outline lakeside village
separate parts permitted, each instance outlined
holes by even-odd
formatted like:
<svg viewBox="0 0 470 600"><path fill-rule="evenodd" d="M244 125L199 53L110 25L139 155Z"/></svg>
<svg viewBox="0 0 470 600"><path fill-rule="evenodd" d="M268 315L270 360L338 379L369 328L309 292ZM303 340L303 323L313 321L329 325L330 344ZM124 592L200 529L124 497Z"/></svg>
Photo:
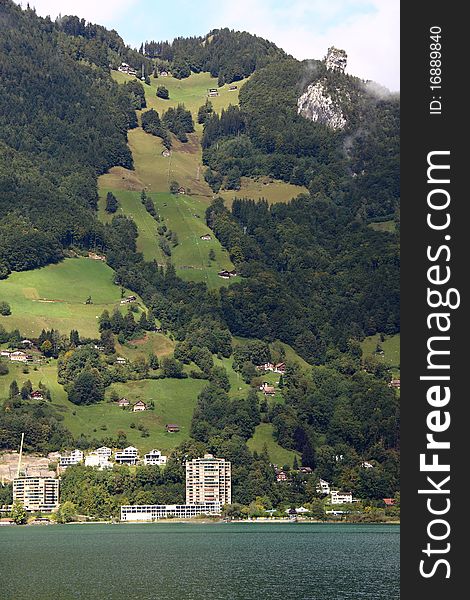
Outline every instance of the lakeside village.
<svg viewBox="0 0 470 600"><path fill-rule="evenodd" d="M330 483L320 478L316 483L317 500L314 504L264 509L260 508L254 513L232 502L232 478L230 461L207 454L202 457L185 461L185 504L128 504L120 506L119 519L108 518L113 522L154 522L165 519L187 520L192 519L268 521L360 521L357 515L364 514L364 508L351 492L333 489ZM53 453L22 469L22 448L19 454L11 453L11 458L18 457L16 473L10 480L13 485L13 504L0 506L0 525L43 524L74 522L89 522L94 520L85 515L76 515L71 501L61 504L60 498L61 476L67 469L80 465L96 470L119 469L126 466L132 468L140 465L165 468L169 458L154 448L141 458L137 448L130 446L121 450L114 450L108 447L101 447L87 453L77 449L65 454ZM383 498L383 508L389 510L388 518L379 521L397 521L395 498ZM272 464L278 485L289 485L289 471ZM306 476L314 476L310 467L300 467L299 471ZM10 478L2 472L2 487ZM374 468L371 463L363 463L363 468ZM55 473L47 469L53 465L56 460Z"/></svg>

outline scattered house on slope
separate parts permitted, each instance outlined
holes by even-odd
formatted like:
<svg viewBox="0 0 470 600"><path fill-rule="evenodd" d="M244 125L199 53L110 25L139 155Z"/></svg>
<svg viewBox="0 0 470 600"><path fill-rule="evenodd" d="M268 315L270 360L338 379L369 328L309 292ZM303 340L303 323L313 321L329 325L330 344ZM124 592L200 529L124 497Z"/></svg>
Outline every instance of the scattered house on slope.
<svg viewBox="0 0 470 600"><path fill-rule="evenodd" d="M185 195L186 193L186 191L184 187L182 186L180 186L177 191L178 194Z"/></svg>
<svg viewBox="0 0 470 600"><path fill-rule="evenodd" d="M288 478L286 473L282 470L278 469L275 469L276 479L277 482L282 482L287 481Z"/></svg>
<svg viewBox="0 0 470 600"><path fill-rule="evenodd" d="M396 504L396 500L393 498L384 498L383 500L384 504L388 507L394 506Z"/></svg>
<svg viewBox="0 0 470 600"><path fill-rule="evenodd" d="M139 412L147 410L147 404L142 401L137 401L133 406L133 412Z"/></svg>
<svg viewBox="0 0 470 600"><path fill-rule="evenodd" d="M200 239L206 241L210 241L212 239L211 235L207 234L200 236Z"/></svg>
<svg viewBox="0 0 470 600"><path fill-rule="evenodd" d="M220 94L219 93L217 88L210 88L212 89L208 89L208 96L211 97L216 97Z"/></svg>
<svg viewBox="0 0 470 600"><path fill-rule="evenodd" d="M167 424L166 427L166 429L168 433L173 433L181 431L179 425L175 424Z"/></svg>
<svg viewBox="0 0 470 600"><path fill-rule="evenodd" d="M236 85L230 85L229 87L229 91L234 91L238 89L238 86Z"/></svg>
<svg viewBox="0 0 470 600"><path fill-rule="evenodd" d="M164 70L159 73L159 76L163 77L167 77L169 76L169 72L168 72Z"/></svg>
<svg viewBox="0 0 470 600"><path fill-rule="evenodd" d="M374 468L374 465L366 461L365 461L361 463L361 467L364 468L369 469Z"/></svg>
<svg viewBox="0 0 470 600"><path fill-rule="evenodd" d="M28 360L32 360L32 356L26 354L25 352L17 350L11 353L10 352L10 357L9 357L11 361L20 362L27 362Z"/></svg>
<svg viewBox="0 0 470 600"><path fill-rule="evenodd" d="M264 382L260 387L260 391L261 391L266 395L272 396L275 395L276 392L275 387L266 382Z"/></svg>
<svg viewBox="0 0 470 600"><path fill-rule="evenodd" d="M218 272L218 276L224 279L230 279L231 277L235 277L237 274L235 270L230 271L226 270L221 270L223 271Z"/></svg>
<svg viewBox="0 0 470 600"><path fill-rule="evenodd" d="M44 393L40 390L34 390L36 391L32 391L30 395L30 399L37 400L43 400L44 398Z"/></svg>
<svg viewBox="0 0 470 600"><path fill-rule="evenodd" d="M273 371L274 367L273 363L268 362L258 366L256 368L261 371Z"/></svg>
<svg viewBox="0 0 470 600"><path fill-rule="evenodd" d="M138 298L134 295L131 295L126 298L124 298L119 302L122 304L132 303L136 301L137 299Z"/></svg>
<svg viewBox="0 0 470 600"><path fill-rule="evenodd" d="M317 493L322 494L329 495L331 491L330 484L329 482L320 478L319 482L316 488Z"/></svg>
<svg viewBox="0 0 470 600"><path fill-rule="evenodd" d="M169 157L171 153L169 152L171 151L165 148L162 152L162 156L165 157Z"/></svg>
<svg viewBox="0 0 470 600"><path fill-rule="evenodd" d="M389 387L391 388L400 389L400 379L392 379L390 383L389 382Z"/></svg>
<svg viewBox="0 0 470 600"><path fill-rule="evenodd" d="M126 398L122 397L118 402L118 406L122 408L126 408L130 406L130 401Z"/></svg>
<svg viewBox="0 0 470 600"><path fill-rule="evenodd" d="M120 365L125 365L127 362L125 358L123 357L117 357L116 359L116 363Z"/></svg>
<svg viewBox="0 0 470 600"><path fill-rule="evenodd" d="M303 474L312 474L313 472L312 468L310 467L305 467L303 466L299 468L299 472Z"/></svg>
<svg viewBox="0 0 470 600"><path fill-rule="evenodd" d="M106 262L106 258L104 255L100 255L94 252L89 251L88 254L88 258L93 259L91 260L96 260L104 262Z"/></svg>
<svg viewBox="0 0 470 600"><path fill-rule="evenodd" d="M281 374L285 374L286 370L286 364L283 362L281 362L274 365L273 372L276 373Z"/></svg>
<svg viewBox="0 0 470 600"><path fill-rule="evenodd" d="M353 497L352 492L342 492L335 490L330 490L330 498L331 504L349 504L353 502Z"/></svg>
<svg viewBox="0 0 470 600"><path fill-rule="evenodd" d="M144 465L154 465L161 466L166 465L167 461L167 456L162 455L159 450L153 449L148 453L144 455Z"/></svg>
<svg viewBox="0 0 470 600"><path fill-rule="evenodd" d="M0 353L0 357L5 357L10 358L11 354L11 352L7 350L1 350Z"/></svg>

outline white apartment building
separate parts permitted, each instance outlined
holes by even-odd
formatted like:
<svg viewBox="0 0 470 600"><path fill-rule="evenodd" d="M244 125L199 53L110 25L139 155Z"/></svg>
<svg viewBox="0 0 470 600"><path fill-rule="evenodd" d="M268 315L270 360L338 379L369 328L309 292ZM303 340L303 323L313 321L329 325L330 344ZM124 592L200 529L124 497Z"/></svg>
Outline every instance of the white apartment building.
<svg viewBox="0 0 470 600"><path fill-rule="evenodd" d="M32 511L51 512L57 509L59 505L59 480L48 477L27 477L18 477L13 480L13 502L20 502L27 511Z"/></svg>
<svg viewBox="0 0 470 600"><path fill-rule="evenodd" d="M159 450L153 449L148 453L144 455L144 465L154 465L161 466L166 465L167 461L167 456L162 455Z"/></svg>
<svg viewBox="0 0 470 600"><path fill-rule="evenodd" d="M112 462L102 455L98 454L97 450L92 452L85 457L85 466L96 467L101 470L107 468L112 468L113 464Z"/></svg>
<svg viewBox="0 0 470 600"><path fill-rule="evenodd" d="M83 462L84 456L83 451L76 449L68 455L61 455L59 461L59 466L64 469L70 466L78 464Z"/></svg>
<svg viewBox="0 0 470 600"><path fill-rule="evenodd" d="M212 454L207 454L202 458L197 458L186 462L186 504L203 504L209 502L217 502L222 505L227 504L231 504L231 463L221 458L215 458Z"/></svg>
<svg viewBox="0 0 470 600"><path fill-rule="evenodd" d="M101 447L95 450L96 454L102 458L109 460L111 457L113 452L111 448L107 447Z"/></svg>
<svg viewBox="0 0 470 600"><path fill-rule="evenodd" d="M339 504L352 503L353 501L353 496L351 492L342 492L335 490L331 490L330 494L331 496L331 504Z"/></svg>
<svg viewBox="0 0 470 600"><path fill-rule="evenodd" d="M121 451L117 451L115 454L115 462L118 464L136 465L139 458L138 448L132 447L128 447Z"/></svg>
<svg viewBox="0 0 470 600"><path fill-rule="evenodd" d="M218 502L206 502L208 503L196 504L174 505L131 505L121 506L121 521L153 521L166 518L192 518L199 515L221 515L221 504Z"/></svg>

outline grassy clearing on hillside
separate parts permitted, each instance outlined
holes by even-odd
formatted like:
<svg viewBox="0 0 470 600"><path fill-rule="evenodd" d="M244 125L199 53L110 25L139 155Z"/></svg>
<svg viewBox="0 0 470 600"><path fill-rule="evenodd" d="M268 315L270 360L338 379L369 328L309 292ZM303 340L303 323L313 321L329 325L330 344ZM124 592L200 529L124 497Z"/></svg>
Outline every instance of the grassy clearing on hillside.
<svg viewBox="0 0 470 600"><path fill-rule="evenodd" d="M196 127L202 131L202 126L197 124L197 114L199 107L206 103L208 88L218 88L219 96L210 98L216 112L219 112L231 104L238 105L238 97L240 89L247 79L231 84L227 84L219 88L217 78L211 77L210 73L203 73L193 74L189 77L181 80L171 77L160 77L156 79L150 77L151 82L150 86L143 84L148 108L153 108L158 111L160 115L171 107L175 107L180 103L184 103L187 109L191 111L196 122ZM112 76L115 81L122 83L134 79L134 77L113 70ZM165 86L169 91L170 99L166 100L156 97L156 88L161 85ZM237 85L237 90L229 91L230 85Z"/></svg>
<svg viewBox="0 0 470 600"><path fill-rule="evenodd" d="M192 379L178 380L170 379L133 381L122 384L114 384L107 389L107 399L114 388L120 396L125 396L133 403L140 399L146 402L153 400L156 409L138 413L121 409L116 405L107 401L90 406L77 406L68 401L66 391L57 381L56 360L37 366L37 371L30 367L27 375L22 372L24 366L8 363L9 373L0 377L0 398L8 398L8 389L11 381L16 380L20 387L27 379L31 380L33 388L37 388L40 381L50 389L52 397L52 404L63 417L63 423L77 438L81 433L91 438L101 438L109 435L115 437L118 431L124 431L130 444L134 445L143 452L155 447L164 450L170 450L189 437L190 424L198 395L207 382ZM167 434L165 427L167 423L177 423L181 429L179 433ZM137 427L140 423L149 430L150 436L143 438ZM131 422L135 424L135 428L130 427Z"/></svg>
<svg viewBox="0 0 470 600"><path fill-rule="evenodd" d="M38 336L43 328L47 329L54 328L67 335L71 329L78 329L82 336L91 337L97 336L98 332L97 318L105 308L111 311L119 304L121 298L120 287L114 284L114 271L104 263L86 258L66 259L61 263L30 271L12 273L7 279L0 281L0 299L7 301L11 305L12 315L7 317L0 317L0 322L8 331L17 328L25 335ZM94 303L86 306L85 302L89 295Z"/></svg>
<svg viewBox="0 0 470 600"><path fill-rule="evenodd" d="M121 345L118 341L115 345L116 352L128 359L134 361L139 354L147 359L151 352L159 357L164 357L172 354L174 349L175 344L171 339L160 333L152 332L147 332L143 338L135 340L133 340L125 345Z"/></svg>
<svg viewBox="0 0 470 600"><path fill-rule="evenodd" d="M374 355L377 358L384 361L392 370L394 374L399 373L400 367L400 334L389 336L385 336L385 340L381 343L380 338L380 334L378 334L366 338L361 344L364 356ZM375 354L377 344L380 344L384 353L383 355Z"/></svg>
<svg viewBox="0 0 470 600"><path fill-rule="evenodd" d="M292 466L296 455L300 464L300 454L296 452L281 447L275 440L273 436L273 425L268 423L262 423L257 426L253 437L248 442L248 446L251 451L256 451L260 454L263 450L265 445L267 446L268 454L271 462L281 467L284 465Z"/></svg>
<svg viewBox="0 0 470 600"><path fill-rule="evenodd" d="M389 221L380 222L374 223L370 223L368 226L372 229L376 231L391 232L393 233L396 232L396 225L395 221L391 220Z"/></svg>
<svg viewBox="0 0 470 600"><path fill-rule="evenodd" d="M226 252L205 223L204 212L205 208L197 197L185 195L174 195L167 193L150 194L162 221L158 223L145 209L141 202L139 192L113 190L119 202L119 211L133 219L138 227L137 248L143 253L146 260L156 260L160 264L166 264L168 258L164 256L158 244L157 226L164 224L178 235L178 246L172 248L171 261L182 279L194 281L203 281L211 288L219 287L228 283L217 276L217 272L223 269L232 269L233 266ZM100 188L100 217L105 221L111 219L104 210L107 188ZM214 249L215 261L209 261L209 251ZM207 241L200 239L205 234L212 234L212 239Z"/></svg>
<svg viewBox="0 0 470 600"><path fill-rule="evenodd" d="M223 190L218 194L224 198L226 206L231 206L234 198L248 198L256 200L263 198L267 200L269 204L273 204L281 202L288 202L300 194L309 192L306 188L281 181L271 179L266 177L255 180L243 177L242 182L241 189L236 191L230 190Z"/></svg>

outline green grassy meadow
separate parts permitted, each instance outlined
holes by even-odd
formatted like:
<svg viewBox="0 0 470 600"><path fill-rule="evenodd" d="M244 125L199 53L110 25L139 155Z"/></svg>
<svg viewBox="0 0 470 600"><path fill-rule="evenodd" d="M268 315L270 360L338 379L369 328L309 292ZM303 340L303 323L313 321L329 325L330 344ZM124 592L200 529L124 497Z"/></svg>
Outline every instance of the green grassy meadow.
<svg viewBox="0 0 470 600"><path fill-rule="evenodd" d="M179 244L172 249L171 261L182 279L206 283L210 289L229 284L217 276L218 270L234 268L228 254L205 224L205 212L214 195L204 180L200 138L203 126L196 124L196 131L185 145L174 138L170 157L164 157L161 139L148 134L139 127L128 132L128 141L133 157L135 171L116 166L99 178L99 219L108 223L112 217L104 211L106 193L111 190L119 200L119 212L133 218L138 228L138 248L146 259L164 264L168 261L158 246L157 225L164 224L177 234ZM125 411L106 401L92 406L76 406L68 401L66 392L58 382L56 361L51 360L28 368L29 373L23 373L24 366L8 363L9 373L0 377L0 397L7 398L10 382L15 378L20 386L28 378L36 388L41 380L50 390L53 404L74 436L104 437L124 430L130 443L144 452L154 447L167 452L188 438L191 420L198 395L207 382L190 378L182 380L147 380L113 384L106 392L107 399L113 390L132 401L155 401L155 410L136 413ZM76 328L83 337L96 337L98 333L98 318L105 308L111 312L115 306L120 306L121 290L114 282L114 271L104 263L84 258L66 258L62 263L27 272L14 273L0 283L0 299L10 303L12 315L0 318L0 323L8 330L18 328L24 336L38 336L42 329L54 328L65 334ZM151 79L151 86L145 86L148 107L160 112L184 102L196 121L198 108L206 101L208 88L217 87L217 81L207 73L199 73L180 81L171 77ZM241 191L221 193L229 206L234 196L266 199L270 202L288 201L306 189L263 177L256 181L243 178ZM147 333L143 338L123 345L116 343L116 352L130 360L153 352L160 357L172 354L175 344L169 337L156 333ZM271 424L261 424L249 444L251 449L261 451L266 442L272 461L281 464L292 464L295 453L283 449L273 440ZM226 368L231 386L230 397L246 395L249 387L232 368L232 359L214 358L214 362ZM219 89L219 96L211 99L216 112L238 102L238 92L244 82L238 82L236 91L230 92L228 84ZM150 195L162 220L158 224L139 201L142 188ZM170 195L168 186L173 179L186 188L186 194ZM170 91L170 101L156 98L157 85L165 85ZM286 358L308 366L289 346L283 345ZM178 434L168 434L164 426L172 422L182 427ZM113 72L113 78L120 83L133 79L121 73ZM142 437L137 427L141 423L149 430L150 437ZM279 380L279 374L269 374L262 378L271 383ZM268 402L283 402L282 395L278 394ZM209 250L215 251L215 261L209 261ZM204 234L211 234L212 240L200 240ZM84 304L89 295L94 304Z"/></svg>
<svg viewBox="0 0 470 600"><path fill-rule="evenodd" d="M12 314L6 317L0 315L0 323L8 330L18 328L24 336L38 336L43 328L47 329L54 328L67 335L71 329L78 329L81 335L87 337L96 337L98 333L97 317L106 309L110 311L119 304L121 298L120 287L114 284L114 271L104 263L83 257L66 259L61 263L26 272L14 272L7 279L0 281L0 298L10 303ZM94 303L89 305L84 304L89 295Z"/></svg>
<svg viewBox="0 0 470 600"><path fill-rule="evenodd" d="M368 356L373 355L380 360L383 360L392 371L393 375L399 375L400 369L400 334L389 336L385 336L385 340L381 343L380 338L380 334L378 334L366 338L361 344L363 352L363 356ZM380 344L384 353L383 355L375 354L377 344Z"/></svg>
<svg viewBox="0 0 470 600"><path fill-rule="evenodd" d="M256 451L261 454L266 444L269 457L271 462L281 467L284 465L292 466L296 455L300 463L300 454L296 452L281 447L275 440L273 436L273 425L268 423L262 423L257 426L253 436L248 442L248 446L251 451Z"/></svg>

